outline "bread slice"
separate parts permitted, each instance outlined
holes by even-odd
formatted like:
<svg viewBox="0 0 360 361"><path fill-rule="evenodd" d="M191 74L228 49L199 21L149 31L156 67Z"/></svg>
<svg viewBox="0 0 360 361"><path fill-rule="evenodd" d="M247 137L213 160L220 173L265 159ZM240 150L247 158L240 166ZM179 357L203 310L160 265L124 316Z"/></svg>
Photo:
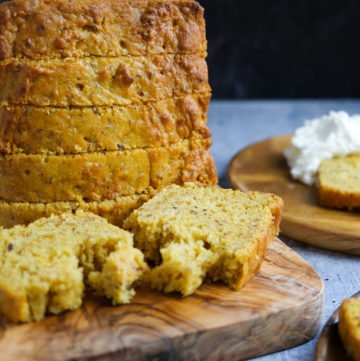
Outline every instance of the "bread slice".
<svg viewBox="0 0 360 361"><path fill-rule="evenodd" d="M0 227L6 228L10 228L17 225L26 225L35 221L43 217L48 217L52 215L59 215L66 212L73 213L80 209L86 211L96 214L108 220L109 223L119 226L121 226L124 220L130 215L132 211L138 208L147 201L154 195L154 191L150 189L148 192L142 194L123 197L118 197L117 199L97 202L60 202L36 203L0 202Z"/></svg>
<svg viewBox="0 0 360 361"><path fill-rule="evenodd" d="M212 155L208 151L210 140L206 139L200 142L190 141L180 142L168 148L138 149L129 151L119 151L104 153L88 153L73 155L31 155L19 154L7 155L0 157L0 198L5 201L12 202L40 202L77 201L81 200L90 201L112 200L122 196L128 196L145 192L151 188L160 189L172 183L182 184L189 181L195 181L201 184L217 184L216 171Z"/></svg>
<svg viewBox="0 0 360 361"><path fill-rule="evenodd" d="M0 60L14 57L43 58L68 57L139 55L166 53L188 53L206 51L206 46L204 12L202 7L195 1L173 0L84 0L80 1L70 0L35 1L29 0L11 0L0 5Z"/></svg>
<svg viewBox="0 0 360 361"><path fill-rule="evenodd" d="M130 215L124 223L124 228L134 233L135 246L143 251L147 260L152 262L155 266L149 273L147 278L153 288L167 292L179 291L185 296L194 293L206 278L216 281L223 281L233 289L238 290L258 271L265 256L268 244L278 233L283 204L282 200L274 195L254 192L244 193L239 191L225 190L215 187L198 187L192 183L182 187L172 185L156 195L152 199Z"/></svg>
<svg viewBox="0 0 360 361"><path fill-rule="evenodd" d="M339 332L345 348L348 354L352 357L354 361L360 361L360 299L351 298L344 301L341 306L339 314Z"/></svg>
<svg viewBox="0 0 360 361"><path fill-rule="evenodd" d="M319 199L321 205L334 208L342 208L350 210L360 208L360 154L355 154L351 155L339 157L323 161L319 170Z"/></svg>
<svg viewBox="0 0 360 361"><path fill-rule="evenodd" d="M114 107L53 108L26 106L0 106L0 153L50 154L77 153L103 151L111 151L155 147L167 147L185 139L194 138L208 138L211 134L206 125L210 94L206 93L199 95L193 95L151 103Z"/></svg>
<svg viewBox="0 0 360 361"><path fill-rule="evenodd" d="M10 60L0 63L0 102L7 104L66 107L75 106L102 106L123 105L168 99L173 97L196 93L210 92L205 54L181 55L169 54L171 55L155 55L148 57L125 57L111 58L97 57L78 59L59 59L34 61L24 60Z"/></svg>
<svg viewBox="0 0 360 361"><path fill-rule="evenodd" d="M27 226L17 226L11 229L0 231L0 309L11 321L35 321L41 319L47 313L57 314L67 310L77 309L82 303L85 286L94 290L97 294L106 296L112 300L114 304L129 303L135 292L132 286L140 279L147 268L141 252L133 247L132 235L127 232L107 223L105 219L89 213L84 213L80 211L76 215L66 214L41 219Z"/></svg>

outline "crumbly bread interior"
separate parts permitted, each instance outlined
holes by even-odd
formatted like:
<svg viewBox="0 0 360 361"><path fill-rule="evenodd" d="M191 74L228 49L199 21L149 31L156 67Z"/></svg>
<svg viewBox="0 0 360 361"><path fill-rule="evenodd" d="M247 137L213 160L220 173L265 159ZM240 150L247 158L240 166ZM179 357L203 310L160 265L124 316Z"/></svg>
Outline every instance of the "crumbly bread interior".
<svg viewBox="0 0 360 361"><path fill-rule="evenodd" d="M193 183L182 187L174 185L167 188L130 215L124 223L124 228L134 233L135 246L143 251L146 259L156 265L146 277L153 288L167 292L178 291L185 296L191 294L208 278L214 281L223 281L235 290L239 289L258 271L266 252L268 242L278 234L283 203L281 199L271 194L225 190L215 187L197 187Z"/></svg>
<svg viewBox="0 0 360 361"><path fill-rule="evenodd" d="M0 309L11 321L28 321L39 320L47 313L57 314L63 311L75 309L82 305L83 294L86 287L94 290L97 294L106 296L112 300L114 304L129 303L135 292L133 286L147 268L141 252L134 248L131 234L112 225L108 224L106 220L93 214L79 211L75 214L66 214L41 219L26 227L18 226L0 232Z"/></svg>

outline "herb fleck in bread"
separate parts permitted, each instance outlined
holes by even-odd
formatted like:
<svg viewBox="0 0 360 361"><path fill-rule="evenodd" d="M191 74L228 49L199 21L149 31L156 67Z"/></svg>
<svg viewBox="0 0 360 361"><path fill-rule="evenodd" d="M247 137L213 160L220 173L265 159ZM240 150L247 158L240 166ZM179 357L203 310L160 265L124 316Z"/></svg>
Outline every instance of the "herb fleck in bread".
<svg viewBox="0 0 360 361"><path fill-rule="evenodd" d="M66 214L41 219L27 226L17 226L11 229L0 231L0 309L10 320L26 322L41 319L47 313L57 314L66 310L76 309L81 305L85 286L94 290L97 294L106 296L112 300L114 304L129 303L135 292L133 286L142 276L147 267L143 260L143 256L141 252L133 247L132 234L107 223L105 219L92 214L79 211L76 215Z"/></svg>
<svg viewBox="0 0 360 361"><path fill-rule="evenodd" d="M339 319L339 332L345 348L350 356L356 361L360 361L360 300L353 298L344 301L340 308Z"/></svg>
<svg viewBox="0 0 360 361"><path fill-rule="evenodd" d="M342 208L350 210L360 208L360 154L355 154L351 155L339 157L323 161L319 170L319 197L321 205L334 208Z"/></svg>
<svg viewBox="0 0 360 361"><path fill-rule="evenodd" d="M278 233L283 204L282 200L274 195L254 192L244 193L239 191L225 190L214 187L199 187L189 184L184 187L174 185L167 188L130 215L124 223L124 228L134 233L135 245L143 251L146 259L156 264L147 277L153 288L170 292L177 291L189 296L201 285L206 277L214 281L223 281L235 290L239 289L258 271L265 256L268 244Z"/></svg>

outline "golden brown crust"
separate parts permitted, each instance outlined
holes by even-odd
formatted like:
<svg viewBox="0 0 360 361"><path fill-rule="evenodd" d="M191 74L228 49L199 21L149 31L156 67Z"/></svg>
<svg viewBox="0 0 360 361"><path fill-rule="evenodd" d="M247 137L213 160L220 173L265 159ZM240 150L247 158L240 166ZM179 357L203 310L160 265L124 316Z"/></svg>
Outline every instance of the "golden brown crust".
<svg viewBox="0 0 360 361"><path fill-rule="evenodd" d="M282 218L284 203L282 199L274 195L270 195L270 200L268 204L273 217L273 222L269 228L266 236L258 240L251 251L248 260L247 267L244 267L242 272L238 276L238 278L234 281L235 285L234 289L239 290L248 282L253 278L260 269L263 262L266 256L269 243L274 240L274 238L278 236L280 232L280 225Z"/></svg>
<svg viewBox="0 0 360 361"><path fill-rule="evenodd" d="M191 55L157 55L150 57L128 58L130 57L108 58L60 59L48 61L24 61L12 60L4 62L0 65L0 102L7 104L21 104L25 105L66 107L73 106L98 106L125 105L140 102L154 101L178 97L188 94L209 92L208 75L207 65L203 54L195 54Z"/></svg>
<svg viewBox="0 0 360 361"><path fill-rule="evenodd" d="M103 151L112 151L124 149L159 147L167 147L182 140L190 138L208 138L211 134L206 125L210 94L193 95L153 103L132 105L119 107L75 108L53 108L22 106L8 106L0 107L0 153L12 153L43 154L54 153L58 154Z"/></svg>
<svg viewBox="0 0 360 361"><path fill-rule="evenodd" d="M135 0L131 1L109 0L105 1L99 0L14 0L0 4L0 59L5 59L13 57L26 57L36 59L42 58L99 56L140 55L167 53L192 53L206 50L205 26L203 9L196 1L155 1Z"/></svg>
<svg viewBox="0 0 360 361"><path fill-rule="evenodd" d="M30 203L0 202L0 226L4 228L9 228L21 224L26 225L43 217L48 217L53 214L58 215L67 212L75 212L80 209L94 213L105 218L111 223L118 226L122 226L123 221L131 214L131 212L138 208L150 199L154 195L154 191L150 189L149 192L139 195L120 197L115 200L111 200L99 202L61 202L39 203Z"/></svg>
<svg viewBox="0 0 360 361"><path fill-rule="evenodd" d="M350 193L343 192L333 188L323 185L319 187L318 193L320 205L331 208L346 209L350 211L356 209L360 209L360 193L354 193L348 192Z"/></svg>
<svg viewBox="0 0 360 361"><path fill-rule="evenodd" d="M130 151L119 151L104 153L88 153L76 155L6 155L0 158L0 199L13 202L41 202L72 201L82 199L95 201L142 193L151 187L158 189L173 183L182 184L188 181L196 181L202 184L213 184L217 182L215 167L212 157L208 151L210 140L206 139L202 141L187 141L176 144L168 148L139 149ZM197 169L189 172L188 167Z"/></svg>

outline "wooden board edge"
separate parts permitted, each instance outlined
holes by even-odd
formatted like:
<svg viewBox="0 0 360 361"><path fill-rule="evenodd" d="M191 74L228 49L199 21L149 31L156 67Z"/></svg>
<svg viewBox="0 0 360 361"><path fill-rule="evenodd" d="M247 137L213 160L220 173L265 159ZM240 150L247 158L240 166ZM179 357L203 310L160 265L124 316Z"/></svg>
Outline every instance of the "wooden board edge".
<svg viewBox="0 0 360 361"><path fill-rule="evenodd" d="M162 338L151 343L121 350L121 361L141 361L145 358L151 360L172 360L175 354L177 360L198 361L222 361L245 360L285 350L305 343L313 339L317 334L320 328L322 319L322 313L317 311L323 307L323 292L311 302L293 309L288 309L270 315L261 322L251 322L247 325L242 324L240 328L237 324L231 325L218 329L186 334L188 335L172 338ZM119 360L120 353L114 352L110 354L101 355L85 360L108 361ZM271 331L276 331L276 340L273 339L270 345L265 343L260 344L254 340ZM219 344L219 330L223 341L219 349L210 346ZM195 349L207 350L200 357L196 353ZM303 327L299 333L298 320L303 319ZM278 328L273 329L274 323L278 324ZM296 321L296 327L292 326L292 321ZM293 313L289 319L289 312ZM239 359L240 352L242 356Z"/></svg>
<svg viewBox="0 0 360 361"><path fill-rule="evenodd" d="M309 245L319 249L324 249L330 251L343 253L356 256L360 256L360 237L355 237L351 235L346 235L333 231L328 235L328 239L335 238L334 242L331 242L329 247L329 242L323 241L318 237L318 232L315 226L311 227L301 223L297 224L299 222L292 220L289 222L285 215L282 221L281 226L281 233L285 236L295 240ZM300 239L294 229L297 227L301 227L302 232L306 233L306 237ZM341 244L336 242L336 241L340 236L342 240ZM345 246L344 244L348 244Z"/></svg>

